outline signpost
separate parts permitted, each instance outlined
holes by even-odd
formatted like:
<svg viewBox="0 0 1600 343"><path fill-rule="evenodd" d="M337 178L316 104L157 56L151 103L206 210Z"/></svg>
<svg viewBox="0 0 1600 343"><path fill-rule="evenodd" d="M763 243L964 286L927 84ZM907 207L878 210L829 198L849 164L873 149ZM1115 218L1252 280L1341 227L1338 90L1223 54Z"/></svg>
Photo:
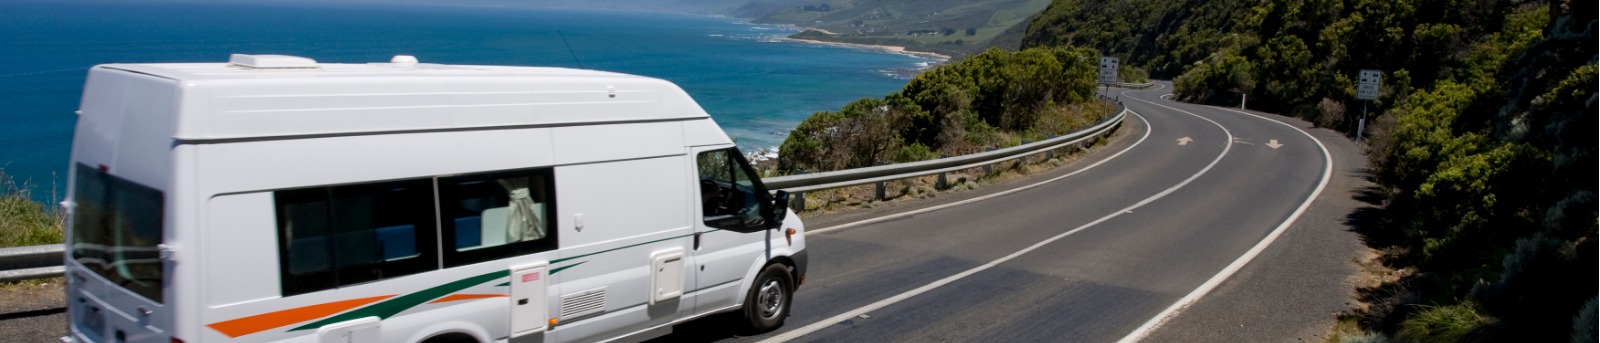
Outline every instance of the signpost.
<svg viewBox="0 0 1600 343"><path fill-rule="evenodd" d="M1363 114L1358 124L1357 141L1360 142L1364 136L1364 127L1367 115L1367 103L1377 98L1379 94L1382 74L1379 70L1364 69L1359 72L1357 95L1357 99L1363 100Z"/></svg>
<svg viewBox="0 0 1600 343"><path fill-rule="evenodd" d="M1102 56L1100 60L1100 65L1098 77L1098 82L1106 86L1107 92L1110 85L1116 84L1118 79L1119 59L1116 57Z"/></svg>

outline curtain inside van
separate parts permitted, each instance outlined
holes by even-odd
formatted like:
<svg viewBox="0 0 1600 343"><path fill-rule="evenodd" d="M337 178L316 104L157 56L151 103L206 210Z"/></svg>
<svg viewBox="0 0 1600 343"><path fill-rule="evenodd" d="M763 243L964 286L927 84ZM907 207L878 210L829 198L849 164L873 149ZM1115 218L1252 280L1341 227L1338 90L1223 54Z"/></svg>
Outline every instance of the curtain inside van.
<svg viewBox="0 0 1600 343"><path fill-rule="evenodd" d="M542 212L538 203L534 201L535 196L543 197L542 183L535 183L528 177L498 179L499 184L508 191L510 211L506 224L507 243L541 239L546 235L544 224L538 212Z"/></svg>

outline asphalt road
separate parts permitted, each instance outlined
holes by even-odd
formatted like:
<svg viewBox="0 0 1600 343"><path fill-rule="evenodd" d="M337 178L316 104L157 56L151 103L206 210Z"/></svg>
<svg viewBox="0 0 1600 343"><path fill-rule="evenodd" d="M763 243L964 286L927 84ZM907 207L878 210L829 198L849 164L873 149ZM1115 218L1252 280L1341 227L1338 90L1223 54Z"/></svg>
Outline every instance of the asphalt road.
<svg viewBox="0 0 1600 343"><path fill-rule="evenodd" d="M1170 88L1116 93L1137 114L1121 141L1045 179L1053 181L970 204L910 215L881 213L807 223L814 230L874 216L888 216L886 220L809 236L812 262L808 283L797 292L791 317L780 331L756 336L733 336L720 329L726 318L712 318L676 327L675 334L657 341L941 342L946 341L993 341L1110 342L1143 338L1149 341L1295 341L1326 330L1348 295L1351 257L1360 249L1358 241L1327 218L1342 218L1348 208L1317 208L1317 203L1349 198L1346 192L1325 192L1329 183L1348 188L1358 176L1348 170L1360 160L1352 143L1328 132L1307 133L1306 125L1292 120L1161 100ZM1207 326L1238 324L1226 318L1247 307L1256 313L1281 314L1252 324L1249 332ZM1283 271L1273 259L1240 259L1261 254L1278 259L1293 255L1325 269ZM1300 239L1291 248L1335 244L1312 257L1273 248L1279 237ZM1254 298L1238 291L1306 287L1269 293L1273 298ZM1244 286L1227 276L1242 269L1252 283ZM1224 302L1206 297L1200 288L1230 295ZM1306 235L1299 231L1330 230L1332 234ZM1290 220L1316 217L1312 226ZM1318 298L1299 302L1290 299L1309 296Z"/></svg>
<svg viewBox="0 0 1600 343"><path fill-rule="evenodd" d="M1326 131L1306 130L1304 122L1160 100L1167 88L1146 91L1114 90L1134 113L1117 138L1073 164L1042 175L972 191L808 220L808 229L842 228L810 236L811 269L784 328L764 335L742 336L728 330L731 318L722 315L680 325L663 342L769 341L874 342L1002 341L1107 342L1143 337L1149 342L1297 341L1324 333L1350 292L1342 280L1355 273L1349 261L1361 247L1353 234L1338 229L1351 205L1349 190L1359 187L1360 153L1350 141ZM0 332L6 341L41 342L54 340L65 316L44 303L0 317ZM989 197L982 201L909 215L903 212L978 197ZM1227 279L1217 276L1232 264L1239 273ZM1254 248L1261 256L1245 264L1240 259ZM861 225L848 225L867 218L880 221Z"/></svg>

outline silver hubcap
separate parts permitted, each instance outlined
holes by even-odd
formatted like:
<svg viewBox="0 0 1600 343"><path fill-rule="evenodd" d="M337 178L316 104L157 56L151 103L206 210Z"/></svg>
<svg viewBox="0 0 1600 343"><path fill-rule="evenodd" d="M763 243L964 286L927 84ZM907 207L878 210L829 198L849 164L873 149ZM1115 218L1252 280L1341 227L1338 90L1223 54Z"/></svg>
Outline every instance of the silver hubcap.
<svg viewBox="0 0 1600 343"><path fill-rule="evenodd" d="M761 316L764 318L773 318L777 316L784 305L784 297L782 291L781 286L777 280L773 279L768 281L762 285L758 292L757 298L757 302L761 307Z"/></svg>

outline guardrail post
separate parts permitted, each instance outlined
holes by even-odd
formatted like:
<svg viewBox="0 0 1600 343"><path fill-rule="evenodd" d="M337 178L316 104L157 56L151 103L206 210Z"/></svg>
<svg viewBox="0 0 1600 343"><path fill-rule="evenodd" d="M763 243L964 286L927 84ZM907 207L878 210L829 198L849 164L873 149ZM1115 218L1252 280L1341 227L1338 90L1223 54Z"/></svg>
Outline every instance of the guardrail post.
<svg viewBox="0 0 1600 343"><path fill-rule="evenodd" d="M790 200L789 204L791 209L795 212L803 212L806 208L806 198L804 192L794 192L790 194Z"/></svg>
<svg viewBox="0 0 1600 343"><path fill-rule="evenodd" d="M947 173L943 172L939 172L937 178L935 188L938 190L944 190L949 188L947 177Z"/></svg>
<svg viewBox="0 0 1600 343"><path fill-rule="evenodd" d="M874 200L883 201L886 197L886 181L880 181L876 183L875 196Z"/></svg>

